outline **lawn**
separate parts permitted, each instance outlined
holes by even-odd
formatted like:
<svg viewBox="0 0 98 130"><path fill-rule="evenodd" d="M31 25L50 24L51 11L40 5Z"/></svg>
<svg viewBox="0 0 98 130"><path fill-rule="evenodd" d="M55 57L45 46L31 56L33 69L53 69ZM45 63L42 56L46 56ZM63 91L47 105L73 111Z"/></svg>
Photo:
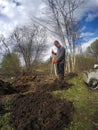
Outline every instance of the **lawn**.
<svg viewBox="0 0 98 130"><path fill-rule="evenodd" d="M73 120L69 126L70 127L63 129L66 130L98 130L98 90L94 91L95 90L91 90L84 84L83 80L82 75L81 76L77 76L69 80L68 81L68 82L73 84L74 85L70 88L66 90L60 91L62 90L58 91L56 91L53 93L63 99L66 98L71 101L73 102L75 109L74 115L73 116Z"/></svg>

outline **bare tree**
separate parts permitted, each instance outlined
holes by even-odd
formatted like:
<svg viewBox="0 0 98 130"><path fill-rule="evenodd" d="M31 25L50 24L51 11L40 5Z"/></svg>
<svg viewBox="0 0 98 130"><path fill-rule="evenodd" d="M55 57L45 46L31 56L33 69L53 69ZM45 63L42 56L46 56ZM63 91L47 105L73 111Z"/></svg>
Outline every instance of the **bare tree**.
<svg viewBox="0 0 98 130"><path fill-rule="evenodd" d="M46 2L47 6L47 17L48 17L46 21L48 21L48 26L51 26L52 29L54 29L55 35L58 36L61 41L64 45L66 49L67 61L67 70L70 71L74 71L75 65L75 48L78 40L77 40L79 37L79 29L77 25L78 25L78 23L75 18L75 14L74 16L76 10L80 5L81 7L82 0L43 0Z"/></svg>
<svg viewBox="0 0 98 130"><path fill-rule="evenodd" d="M9 45L7 44L7 40L2 33L0 36L0 48L1 52L0 50L0 55L3 56L3 54L8 53L12 52L11 51Z"/></svg>
<svg viewBox="0 0 98 130"><path fill-rule="evenodd" d="M16 52L21 55L23 59L25 64L26 70L29 72L31 72L33 64L38 60L41 59L46 49L46 38L47 38L46 34L46 30L44 28L37 26L33 24L31 28L27 26L24 26L20 28L18 27L16 28L10 38L10 42L13 44L13 48L15 52Z"/></svg>

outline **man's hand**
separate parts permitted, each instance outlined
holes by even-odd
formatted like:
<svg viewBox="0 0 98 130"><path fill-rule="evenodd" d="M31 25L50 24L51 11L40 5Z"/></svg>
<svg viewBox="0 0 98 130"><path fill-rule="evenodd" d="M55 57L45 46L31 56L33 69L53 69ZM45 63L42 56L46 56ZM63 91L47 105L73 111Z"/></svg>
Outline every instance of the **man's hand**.
<svg viewBox="0 0 98 130"><path fill-rule="evenodd" d="M55 59L51 61L53 62L51 63L56 64L57 62L57 60Z"/></svg>
<svg viewBox="0 0 98 130"><path fill-rule="evenodd" d="M56 54L52 49L52 54L56 55Z"/></svg>

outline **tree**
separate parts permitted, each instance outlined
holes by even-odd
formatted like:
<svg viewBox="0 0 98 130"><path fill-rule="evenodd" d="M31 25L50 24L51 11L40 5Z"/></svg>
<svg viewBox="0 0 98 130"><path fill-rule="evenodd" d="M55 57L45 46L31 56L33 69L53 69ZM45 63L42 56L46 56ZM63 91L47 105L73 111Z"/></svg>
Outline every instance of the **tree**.
<svg viewBox="0 0 98 130"><path fill-rule="evenodd" d="M7 45L7 40L2 33L1 35L0 33L0 55L3 56L3 54L8 53L10 53L10 49L8 43Z"/></svg>
<svg viewBox="0 0 98 130"><path fill-rule="evenodd" d="M88 55L89 54L93 56L96 57L97 62L98 60L98 39L94 41L90 46L90 47L87 48Z"/></svg>
<svg viewBox="0 0 98 130"><path fill-rule="evenodd" d="M78 22L77 22L74 14L77 8L81 6L82 0L43 0L45 1L47 5L47 9L48 13L47 14L48 20L46 20L49 25L46 26L50 26L52 27L49 27L53 29L52 32L54 31L56 36L58 36L61 41L64 45L66 49L67 63L67 70L70 71L74 71L75 67L75 48L77 44L79 37L79 29L77 25L78 25Z"/></svg>
<svg viewBox="0 0 98 130"><path fill-rule="evenodd" d="M18 27L16 28L10 38L10 40L13 45L13 50L19 54L20 54L20 55L23 59L25 64L26 70L29 72L31 72L33 66L36 61L42 58L43 58L43 56L46 50L46 41L47 37L45 28L43 28L34 24L31 25L33 26L24 26L20 28Z"/></svg>
<svg viewBox="0 0 98 130"><path fill-rule="evenodd" d="M8 77L17 76L20 72L20 63L19 59L15 53L8 53L4 55L2 60L1 67L1 72L4 76Z"/></svg>

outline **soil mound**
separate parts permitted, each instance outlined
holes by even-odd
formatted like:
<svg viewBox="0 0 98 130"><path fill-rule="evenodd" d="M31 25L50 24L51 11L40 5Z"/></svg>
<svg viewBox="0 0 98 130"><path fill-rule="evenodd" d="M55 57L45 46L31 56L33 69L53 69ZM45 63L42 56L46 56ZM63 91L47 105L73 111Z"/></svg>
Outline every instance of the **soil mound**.
<svg viewBox="0 0 98 130"><path fill-rule="evenodd" d="M52 96L51 94L47 93L39 92L35 92L37 93L32 93L30 94L17 96L17 97L14 102L13 105L12 111L13 119L14 122L13 123L15 130L62 130L62 128L67 126L70 121L72 112L73 112L73 108L72 103L71 103L66 100L63 101Z"/></svg>

